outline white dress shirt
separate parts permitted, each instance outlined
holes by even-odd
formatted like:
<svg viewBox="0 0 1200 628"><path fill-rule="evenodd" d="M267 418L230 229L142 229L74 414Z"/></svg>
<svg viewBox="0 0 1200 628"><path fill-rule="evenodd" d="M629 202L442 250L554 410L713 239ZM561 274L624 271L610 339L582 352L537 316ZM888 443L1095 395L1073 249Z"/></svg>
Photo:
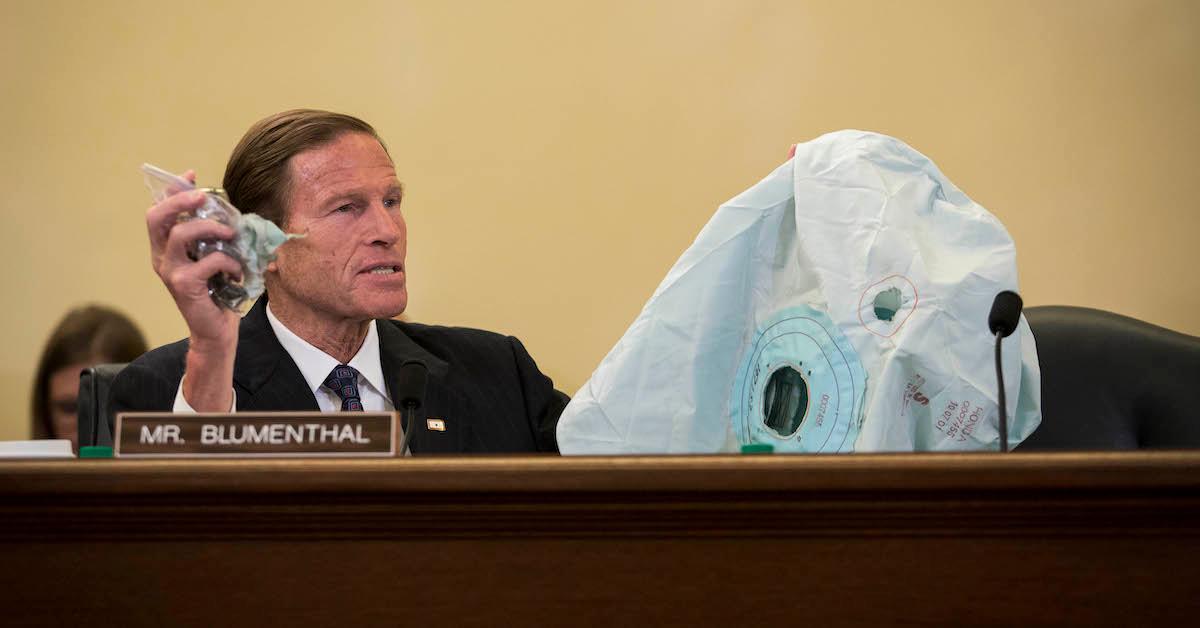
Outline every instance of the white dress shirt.
<svg viewBox="0 0 1200 628"><path fill-rule="evenodd" d="M341 400L334 392L322 384L336 366L340 364L337 360L299 337L275 317L268 302L266 313L269 322L279 342L298 367L322 412L341 411ZM372 319L364 343L348 364L358 371L358 386L363 409L369 412L391 411L395 408L387 395L379 354L379 344L376 322ZM174 412L196 413L184 398L182 379L173 406ZM236 410L236 390L234 396L230 412Z"/></svg>

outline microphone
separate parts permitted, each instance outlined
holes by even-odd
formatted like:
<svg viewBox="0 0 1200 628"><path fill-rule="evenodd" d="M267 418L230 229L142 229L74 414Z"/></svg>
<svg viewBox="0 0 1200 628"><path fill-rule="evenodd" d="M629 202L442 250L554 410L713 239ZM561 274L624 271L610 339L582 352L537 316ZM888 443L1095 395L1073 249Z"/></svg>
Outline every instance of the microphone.
<svg viewBox="0 0 1200 628"><path fill-rule="evenodd" d="M993 334L1001 334L1001 337L1006 337L1012 334L1018 324L1023 305L1022 298L1014 291L1001 291L995 298L988 319L989 328Z"/></svg>
<svg viewBox="0 0 1200 628"><path fill-rule="evenodd" d="M1008 440L1006 395L1002 369L1001 352L1001 343L1004 338L1012 334L1018 325L1023 303L1021 297L1015 292L1006 290L997 294L993 302L988 318L988 325L990 330L995 336L995 362L998 385L1000 448L1001 452L1008 452Z"/></svg>
<svg viewBox="0 0 1200 628"><path fill-rule="evenodd" d="M414 426L414 414L422 405L426 387L428 372L427 364L419 360L407 360L400 366L397 376L396 398L398 405L403 411L405 418L403 432L403 437L400 448L400 456L404 455L411 440Z"/></svg>

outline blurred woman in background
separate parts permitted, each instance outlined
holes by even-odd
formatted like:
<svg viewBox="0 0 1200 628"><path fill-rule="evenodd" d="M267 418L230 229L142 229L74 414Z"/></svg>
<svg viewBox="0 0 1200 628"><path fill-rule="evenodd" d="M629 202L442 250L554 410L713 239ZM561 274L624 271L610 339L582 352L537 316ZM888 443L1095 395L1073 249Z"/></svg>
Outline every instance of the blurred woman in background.
<svg viewBox="0 0 1200 628"><path fill-rule="evenodd" d="M146 351L146 343L141 333L133 322L121 313L103 306L90 305L69 311L53 331L43 351L36 373L32 398L32 437L36 439L52 438L72 440L72 448L77 448L77 400L81 370L97 364L129 362Z"/></svg>

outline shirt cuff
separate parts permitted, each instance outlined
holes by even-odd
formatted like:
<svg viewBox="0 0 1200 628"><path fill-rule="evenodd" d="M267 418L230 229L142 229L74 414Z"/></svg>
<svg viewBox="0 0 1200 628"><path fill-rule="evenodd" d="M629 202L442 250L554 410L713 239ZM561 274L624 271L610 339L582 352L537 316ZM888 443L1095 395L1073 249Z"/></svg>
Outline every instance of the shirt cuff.
<svg viewBox="0 0 1200 628"><path fill-rule="evenodd" d="M185 398L184 393L183 380L186 376L186 373L181 379L174 402L172 411L176 413L183 413L194 414L198 412L191 407ZM232 413L236 411L236 390L233 390L231 406L228 412Z"/></svg>

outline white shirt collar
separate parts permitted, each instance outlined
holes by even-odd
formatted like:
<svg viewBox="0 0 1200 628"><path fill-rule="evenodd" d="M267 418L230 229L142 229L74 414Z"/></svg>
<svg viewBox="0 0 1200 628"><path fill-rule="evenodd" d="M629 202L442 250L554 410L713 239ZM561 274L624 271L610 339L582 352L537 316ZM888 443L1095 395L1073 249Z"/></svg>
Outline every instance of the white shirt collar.
<svg viewBox="0 0 1200 628"><path fill-rule="evenodd" d="M331 371L340 364L337 360L309 343L287 328L274 314L268 301L266 308L267 318L279 342L294 361L312 392L316 395ZM387 390L381 367L376 321L372 320L369 325L368 332L359 350L348 365L356 369L367 383L387 399Z"/></svg>

